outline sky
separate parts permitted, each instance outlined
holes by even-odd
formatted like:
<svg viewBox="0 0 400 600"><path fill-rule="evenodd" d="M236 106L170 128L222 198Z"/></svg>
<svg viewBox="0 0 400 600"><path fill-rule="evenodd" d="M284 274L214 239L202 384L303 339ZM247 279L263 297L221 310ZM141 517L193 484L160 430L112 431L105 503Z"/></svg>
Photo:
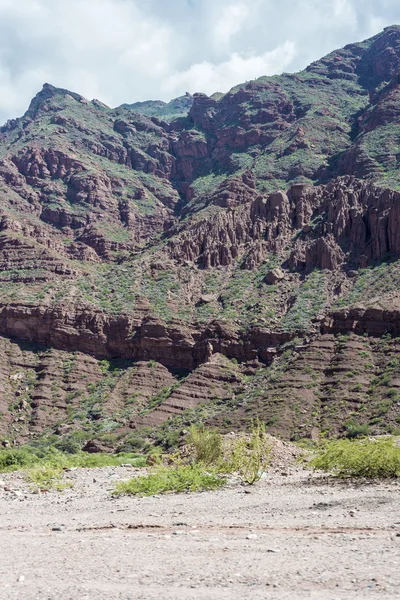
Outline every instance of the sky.
<svg viewBox="0 0 400 600"><path fill-rule="evenodd" d="M46 82L81 94L89 99L96 98L111 106L151 99L169 100L185 93L227 91L236 84L264 75L296 71L333 50L374 35L386 26L400 22L400 0L269 0L0 0L0 123L23 114L32 98Z"/></svg>

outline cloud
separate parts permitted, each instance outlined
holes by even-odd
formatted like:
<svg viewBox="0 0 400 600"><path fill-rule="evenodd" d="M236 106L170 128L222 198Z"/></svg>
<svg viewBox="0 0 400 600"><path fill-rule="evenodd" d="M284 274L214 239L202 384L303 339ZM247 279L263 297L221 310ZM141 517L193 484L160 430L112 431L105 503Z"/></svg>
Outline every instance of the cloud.
<svg viewBox="0 0 400 600"><path fill-rule="evenodd" d="M262 76L282 72L291 62L295 54L295 45L288 41L272 51L258 56L243 57L237 53L233 53L228 61L216 64L206 61L192 65L185 71L174 74L166 81L163 87L165 91L173 95L183 89L190 90L197 89L209 94L219 91L227 91L236 84L248 80Z"/></svg>
<svg viewBox="0 0 400 600"><path fill-rule="evenodd" d="M0 121L23 114L32 96L39 91L45 81L80 93L90 98L96 97L111 105L148 99L167 99L188 91L225 91L237 83L265 74L297 70L334 49L377 33L382 27L400 21L400 6L396 0L316 0L183 0L51 0L0 0Z"/></svg>
<svg viewBox="0 0 400 600"><path fill-rule="evenodd" d="M217 45L221 45L224 47L229 46L232 38L240 31L242 25L249 13L249 9L245 3L234 3L223 8L216 22L213 33L214 37L214 43Z"/></svg>
<svg viewBox="0 0 400 600"><path fill-rule="evenodd" d="M355 28L357 24L357 15L353 5L347 0L334 0L332 3L333 15L334 19L347 24L351 23Z"/></svg>

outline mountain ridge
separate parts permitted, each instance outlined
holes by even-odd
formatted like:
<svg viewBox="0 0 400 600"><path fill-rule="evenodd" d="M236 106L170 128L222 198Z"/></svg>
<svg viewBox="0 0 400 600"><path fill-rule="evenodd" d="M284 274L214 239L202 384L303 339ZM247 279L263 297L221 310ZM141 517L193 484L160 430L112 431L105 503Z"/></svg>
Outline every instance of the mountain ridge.
<svg viewBox="0 0 400 600"><path fill-rule="evenodd" d="M342 434L354 427L367 424L375 434L395 429L400 420L400 373L398 369L398 292L400 284L400 110L400 26L391 26L372 38L331 53L299 73L260 78L235 87L223 95L190 94L165 104L154 101L113 108L48 84L35 96L24 116L7 122L0 130L0 332L3 346L0 434L19 442L38 435L53 435L66 420L68 435L125 437L154 425L165 432L200 418L222 426L242 426L256 414L268 422L272 433L295 439L320 431L327 435ZM144 382L154 370L160 373L159 386L152 375L148 389ZM353 373L353 386L344 381L346 372ZM307 415L301 423L303 401ZM66 374L65 364L75 365Z"/></svg>

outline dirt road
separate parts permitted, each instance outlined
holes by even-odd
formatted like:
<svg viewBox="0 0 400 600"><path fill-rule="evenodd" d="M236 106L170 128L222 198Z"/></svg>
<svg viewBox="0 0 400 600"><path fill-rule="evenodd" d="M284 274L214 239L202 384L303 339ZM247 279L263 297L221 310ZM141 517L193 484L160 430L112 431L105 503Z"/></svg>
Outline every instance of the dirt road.
<svg viewBox="0 0 400 600"><path fill-rule="evenodd" d="M287 470L288 476L274 471L250 489L237 484L216 492L162 496L150 498L112 497L110 493L116 481L130 477L134 470L119 467L71 471L66 477L75 485L64 493L54 492L39 495L30 493L20 474L3 474L0 489L0 600L163 599L286 599L345 600L362 598L383 599L400 597L400 528L399 483L358 484L330 480L295 467Z"/></svg>

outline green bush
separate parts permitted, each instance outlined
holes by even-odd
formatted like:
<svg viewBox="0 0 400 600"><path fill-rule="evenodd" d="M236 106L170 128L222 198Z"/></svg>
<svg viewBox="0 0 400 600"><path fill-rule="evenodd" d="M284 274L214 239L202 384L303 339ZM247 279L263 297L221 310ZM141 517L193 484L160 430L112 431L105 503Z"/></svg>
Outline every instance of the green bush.
<svg viewBox="0 0 400 600"><path fill-rule="evenodd" d="M238 438L232 440L227 450L224 462L221 466L221 470L230 473L236 473L244 483L251 485L260 480L262 476L269 466L270 460L271 444L268 438L264 424L258 423L253 427L249 437L243 434Z"/></svg>
<svg viewBox="0 0 400 600"><path fill-rule="evenodd" d="M221 434L216 430L207 429L202 425L199 426L193 425L190 429L188 440L194 447L194 458L195 462L207 465L213 464L216 465L221 460L223 448L223 442Z"/></svg>
<svg viewBox="0 0 400 600"><path fill-rule="evenodd" d="M83 432L76 432L76 434L70 435L65 437L58 440L54 443L54 447L60 451L69 454L75 454L81 451L87 440L87 435Z"/></svg>
<svg viewBox="0 0 400 600"><path fill-rule="evenodd" d="M161 446L165 450L169 450L178 446L179 438L180 438L179 431L175 430L169 430L165 428L160 428L157 433L156 439L156 443Z"/></svg>
<svg viewBox="0 0 400 600"><path fill-rule="evenodd" d="M144 453L148 452L152 447L149 441L142 437L136 434L132 434L125 438L121 444L117 447L117 452L122 453L122 452L127 453L134 453L140 451Z"/></svg>
<svg viewBox="0 0 400 600"><path fill-rule="evenodd" d="M13 448L5 449L0 451L0 472L5 472L19 470L24 468L28 468L37 464L41 461L41 453L40 449L36 449L29 447L22 447L20 448Z"/></svg>
<svg viewBox="0 0 400 600"><path fill-rule="evenodd" d="M177 492L210 490L218 488L225 484L225 479L219 475L215 469L205 469L201 464L194 464L190 465L177 465L170 467L158 467L147 475L140 476L125 482L118 483L113 494L128 494L140 496L149 496L157 494L164 494L170 492Z"/></svg>
<svg viewBox="0 0 400 600"><path fill-rule="evenodd" d="M370 433L368 425L364 424L360 425L352 423L348 423L347 425L346 423L346 437L350 439L367 436Z"/></svg>
<svg viewBox="0 0 400 600"><path fill-rule="evenodd" d="M327 442L319 451L317 455L310 463L313 468L330 472L342 477L350 476L355 477L380 478L400 477L400 448L396 444L394 438L389 438L369 440L350 440L346 439Z"/></svg>

